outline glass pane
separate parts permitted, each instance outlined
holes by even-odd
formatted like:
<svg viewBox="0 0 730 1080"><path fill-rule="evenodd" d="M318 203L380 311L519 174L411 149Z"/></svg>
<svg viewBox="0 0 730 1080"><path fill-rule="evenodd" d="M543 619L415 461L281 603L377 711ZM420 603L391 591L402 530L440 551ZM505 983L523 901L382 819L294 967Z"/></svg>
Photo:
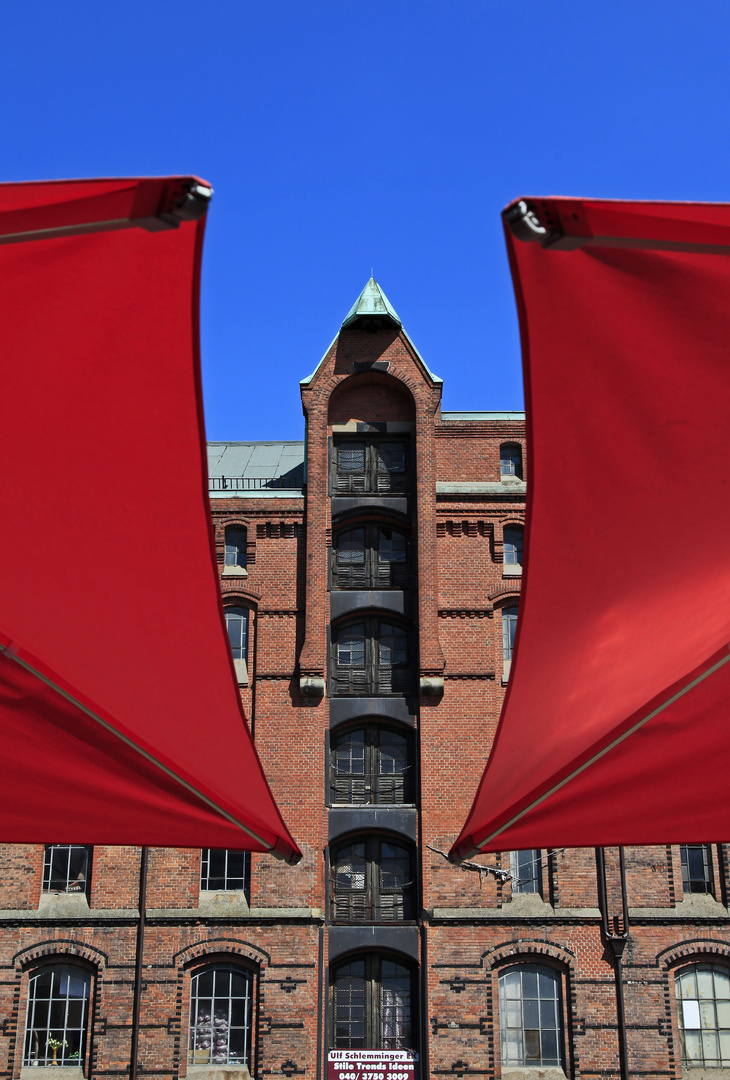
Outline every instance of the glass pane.
<svg viewBox="0 0 730 1080"><path fill-rule="evenodd" d="M694 969L683 974L678 981L679 996L686 998L697 998L697 992L696 977Z"/></svg>
<svg viewBox="0 0 730 1080"><path fill-rule="evenodd" d="M337 661L342 666L363 666L365 661L365 629L364 624L356 624L343 628L338 635L337 644Z"/></svg>
<svg viewBox="0 0 730 1080"><path fill-rule="evenodd" d="M698 995L700 999L710 999L714 998L714 991L713 974L711 970L705 969L699 969L697 972L697 977Z"/></svg>
<svg viewBox="0 0 730 1080"><path fill-rule="evenodd" d="M364 529L352 530L340 535L337 546L338 560L341 565L352 565L363 564L365 561L365 533Z"/></svg>
<svg viewBox="0 0 730 1080"><path fill-rule="evenodd" d="M519 971L513 970L505 974L500 980L500 988L503 988L506 998L519 998L521 995L521 983Z"/></svg>
<svg viewBox="0 0 730 1080"><path fill-rule="evenodd" d="M712 1065L717 1063L719 1058L719 1048L717 1034L713 1031L703 1031L701 1036L702 1040L702 1051L706 1065Z"/></svg>
<svg viewBox="0 0 730 1080"><path fill-rule="evenodd" d="M246 567L246 530L238 527L227 527L225 533L225 566Z"/></svg>
<svg viewBox="0 0 730 1080"><path fill-rule="evenodd" d="M524 970L522 974L523 997L538 997L538 973L534 970Z"/></svg>
<svg viewBox="0 0 730 1080"><path fill-rule="evenodd" d="M340 473L363 473L365 469L365 444L361 442L349 442L340 444L339 449L339 459L338 464Z"/></svg>
<svg viewBox="0 0 730 1080"><path fill-rule="evenodd" d="M395 531L381 528L379 531L379 558L381 562L405 562L406 554L406 541L404 535Z"/></svg>
<svg viewBox="0 0 730 1080"><path fill-rule="evenodd" d="M725 972L714 968L715 994L716 999L730 1000L730 976Z"/></svg>
<svg viewBox="0 0 730 1080"><path fill-rule="evenodd" d="M702 1056L702 1049L701 1040L699 1032L686 1032L685 1037L685 1047L687 1059L691 1061L701 1060Z"/></svg>
<svg viewBox="0 0 730 1080"><path fill-rule="evenodd" d="M386 775L401 774L407 770L407 752L408 744L406 738L391 732L383 731L380 736L380 775Z"/></svg>
<svg viewBox="0 0 730 1080"><path fill-rule="evenodd" d="M700 1018L699 1005L696 1000L683 1000L683 1025L686 1032L693 1030L699 1030L700 1026Z"/></svg>
<svg viewBox="0 0 730 1080"><path fill-rule="evenodd" d="M534 1061L539 1061L541 1057L541 1049L540 1034L538 1030L530 1030L526 1029L524 1032L525 1062Z"/></svg>
<svg viewBox="0 0 730 1080"><path fill-rule="evenodd" d="M719 1028L725 1028L730 1029L730 1002L721 1000L716 1003L717 1024Z"/></svg>

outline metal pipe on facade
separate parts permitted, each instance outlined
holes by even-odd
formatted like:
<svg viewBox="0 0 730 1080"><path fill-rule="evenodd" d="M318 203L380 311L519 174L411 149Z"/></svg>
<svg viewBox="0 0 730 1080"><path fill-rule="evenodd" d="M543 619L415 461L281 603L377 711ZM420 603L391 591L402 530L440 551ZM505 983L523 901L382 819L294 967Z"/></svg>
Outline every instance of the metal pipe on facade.
<svg viewBox="0 0 730 1080"><path fill-rule="evenodd" d="M619 1066L622 1080L629 1080L627 1037L622 959L629 935L628 903L626 886L624 848L619 846L619 858L622 911L622 923L617 932L612 930L609 917L605 862L605 849L596 847L598 899L602 918L602 930L605 943L610 946L614 956L614 968L616 991Z"/></svg>
<svg viewBox="0 0 730 1080"><path fill-rule="evenodd" d="M143 960L146 902L148 859L148 849L145 845L141 849L139 891L139 916L136 945L135 972L130 1059L130 1080L137 1080L138 1068L138 1057Z"/></svg>
<svg viewBox="0 0 730 1080"><path fill-rule="evenodd" d="M425 1078L430 1076L428 1019L429 1015L428 990L428 930L426 922L422 922L420 927L421 945L421 966L420 991L421 1003L420 1016L421 1020L420 1025L421 1030L419 1039L421 1052L420 1057L420 1071L418 1075Z"/></svg>

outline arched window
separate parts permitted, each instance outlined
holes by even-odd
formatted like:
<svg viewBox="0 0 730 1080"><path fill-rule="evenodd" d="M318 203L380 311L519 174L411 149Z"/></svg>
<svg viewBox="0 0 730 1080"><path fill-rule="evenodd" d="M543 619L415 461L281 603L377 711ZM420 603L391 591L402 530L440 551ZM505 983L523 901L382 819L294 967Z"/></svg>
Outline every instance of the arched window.
<svg viewBox="0 0 730 1080"><path fill-rule="evenodd" d="M331 870L332 892L332 918L339 922L354 923L377 922L397 922L415 919L415 876L412 851L391 839L369 836L348 841L333 849Z"/></svg>
<svg viewBox="0 0 730 1080"><path fill-rule="evenodd" d="M507 477L519 479L523 479L522 450L521 445L516 443L506 443L501 445L500 450L500 473L501 477Z"/></svg>
<svg viewBox="0 0 730 1080"><path fill-rule="evenodd" d="M560 976L552 968L527 964L510 968L499 975L499 998L502 1066L554 1067L561 1066L563 1061L562 1014L560 986Z"/></svg>
<svg viewBox="0 0 730 1080"><path fill-rule="evenodd" d="M507 681L509 677L516 635L518 612L517 606L502 607L501 614L503 654L503 681Z"/></svg>
<svg viewBox="0 0 730 1080"><path fill-rule="evenodd" d="M505 573L521 574L523 562L523 550L524 530L522 526L505 526L503 535L504 547L504 565Z"/></svg>
<svg viewBox="0 0 730 1080"><path fill-rule="evenodd" d="M242 891L248 898L250 887L250 854L245 851L229 849L212 849L208 848L201 851L201 891Z"/></svg>
<svg viewBox="0 0 730 1080"><path fill-rule="evenodd" d="M250 1066L253 986L253 975L251 971L230 965L220 965L206 968L194 974L191 979L191 995L188 1060L190 1065L235 1066Z"/></svg>
<svg viewBox="0 0 730 1080"><path fill-rule="evenodd" d="M377 954L368 954L339 964L332 969L330 982L332 1002L332 1046L337 1049L414 1049L416 1044L415 1017L415 991L413 970L391 958Z"/></svg>
<svg viewBox="0 0 730 1080"><path fill-rule="evenodd" d="M336 441L333 448L333 479L332 490L334 495L355 494L405 494L408 487L408 443L404 440L343 438Z"/></svg>
<svg viewBox="0 0 730 1080"><path fill-rule="evenodd" d="M367 524L343 531L336 535L332 551L332 585L337 588L376 589L405 588L408 583L407 545L405 535L396 529L380 524Z"/></svg>
<svg viewBox="0 0 730 1080"><path fill-rule="evenodd" d="M684 894L696 893L714 895L711 852L709 845L680 845L680 853Z"/></svg>
<svg viewBox="0 0 730 1080"><path fill-rule="evenodd" d="M32 975L29 980L25 1046L23 1063L27 1066L82 1066L84 1058L90 985L90 975L82 969L69 965L57 964L43 969Z"/></svg>
<svg viewBox="0 0 730 1080"><path fill-rule="evenodd" d="M91 862L91 848L87 846L54 844L45 846L43 880L43 893L77 893L88 896Z"/></svg>
<svg viewBox="0 0 730 1080"><path fill-rule="evenodd" d="M246 569L247 561L247 530L241 526L227 526L225 530L225 568L231 571Z"/></svg>
<svg viewBox="0 0 730 1080"><path fill-rule="evenodd" d="M405 692L409 685L407 635L404 627L376 618L369 618L341 625L333 630L332 660L332 687L335 695L385 695Z"/></svg>
<svg viewBox="0 0 730 1080"><path fill-rule="evenodd" d="M334 805L399 804L415 802L415 792L412 743L411 738L378 724L347 731L334 738L331 745L331 800Z"/></svg>
<svg viewBox="0 0 730 1080"><path fill-rule="evenodd" d="M686 1068L707 1069L730 1069L730 976L727 969L711 965L699 965L681 972L675 979L682 1063Z"/></svg>
<svg viewBox="0 0 730 1080"><path fill-rule="evenodd" d="M225 609L225 618L227 631L239 685L248 685L248 647L249 613L247 608L239 606L233 606Z"/></svg>

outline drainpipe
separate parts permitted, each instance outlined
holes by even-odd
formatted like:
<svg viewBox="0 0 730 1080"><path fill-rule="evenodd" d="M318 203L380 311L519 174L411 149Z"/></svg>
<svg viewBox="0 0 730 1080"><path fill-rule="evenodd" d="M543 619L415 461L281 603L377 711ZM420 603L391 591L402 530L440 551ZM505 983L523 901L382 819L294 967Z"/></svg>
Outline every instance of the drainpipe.
<svg viewBox="0 0 730 1080"><path fill-rule="evenodd" d="M147 879L148 859L148 848L144 845L141 849L139 892L139 916L136 947L134 993L133 1004L129 1080L137 1080L138 1068L138 1054L140 1023L140 1013L142 981Z"/></svg>
<svg viewBox="0 0 730 1080"><path fill-rule="evenodd" d="M606 879L605 858L605 848L596 848L598 896L602 919L602 930L604 941L611 947L615 962L614 968L616 989L616 1002L618 1026L618 1044L620 1073L622 1080L630 1080L628 1065L626 1019L623 980L622 958L629 936L629 924L625 869L624 848L619 846L620 881L622 904L622 916L609 919Z"/></svg>
<svg viewBox="0 0 730 1080"><path fill-rule="evenodd" d="M420 1043L421 1049L420 1076L426 1078L430 1076L429 1043L430 1034L429 1029L428 975L428 927L424 920L420 925L421 945L421 983L420 987L421 1009L421 1030Z"/></svg>

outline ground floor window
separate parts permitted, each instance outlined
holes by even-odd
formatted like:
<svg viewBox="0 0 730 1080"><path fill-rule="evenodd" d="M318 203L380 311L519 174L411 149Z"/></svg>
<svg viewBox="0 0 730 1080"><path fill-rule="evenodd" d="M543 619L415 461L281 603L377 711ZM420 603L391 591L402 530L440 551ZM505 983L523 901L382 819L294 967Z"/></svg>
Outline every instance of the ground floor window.
<svg viewBox="0 0 730 1080"><path fill-rule="evenodd" d="M687 970L678 975L675 981L682 1062L685 1067L726 1069L730 1068L730 975L727 969L709 965L701 965Z"/></svg>
<svg viewBox="0 0 730 1080"><path fill-rule="evenodd" d="M81 969L67 965L55 965L41 970L31 976L29 982L25 1046L23 1064L27 1066L81 1066L83 1062L91 975Z"/></svg>
<svg viewBox="0 0 730 1080"><path fill-rule="evenodd" d="M499 999L502 1066L562 1066L562 1018L559 974L550 968L536 965L520 965L504 971L499 978Z"/></svg>
<svg viewBox="0 0 730 1080"><path fill-rule="evenodd" d="M410 968L387 957L378 955L367 955L343 962L333 968L331 976L332 1006L332 1031L333 1049L383 1048L388 1049L415 1049L414 1010L414 974Z"/></svg>
<svg viewBox="0 0 730 1080"><path fill-rule="evenodd" d="M206 968L192 975L188 1063L196 1065L250 1065L253 972L242 968L221 965Z"/></svg>

